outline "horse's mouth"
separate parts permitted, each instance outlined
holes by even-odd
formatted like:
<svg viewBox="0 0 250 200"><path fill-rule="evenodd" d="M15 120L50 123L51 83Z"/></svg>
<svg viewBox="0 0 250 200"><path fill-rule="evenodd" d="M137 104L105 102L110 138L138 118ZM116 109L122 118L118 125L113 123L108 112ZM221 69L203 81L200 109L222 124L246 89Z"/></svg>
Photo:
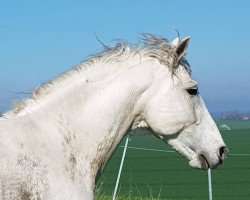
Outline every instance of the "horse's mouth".
<svg viewBox="0 0 250 200"><path fill-rule="evenodd" d="M201 154L197 154L197 153L194 149L190 148L185 147L187 148L184 149L188 150L189 156L186 156L188 157L186 158L191 157L189 164L193 167L196 168L204 170L208 170L210 168L214 168L214 166L211 166L211 165L205 155Z"/></svg>
<svg viewBox="0 0 250 200"><path fill-rule="evenodd" d="M206 158L206 154L205 152L201 153L202 152L197 152L195 149L182 144L176 142L176 140L170 140L169 143L172 147L184 156L189 160L189 165L194 168L204 170L208 170L210 167L211 169L219 167L222 163L222 159L215 159L209 160L208 154Z"/></svg>
<svg viewBox="0 0 250 200"><path fill-rule="evenodd" d="M207 170L212 167L211 166L209 163L209 162L203 154L197 155L196 153L196 157L195 155L191 160L190 158L189 165L192 167L197 169L206 170Z"/></svg>
<svg viewBox="0 0 250 200"><path fill-rule="evenodd" d="M223 161L221 160L223 159L219 159L218 162L217 162L213 164L214 163L209 163L209 162L206 157L205 155L201 154L199 155L199 159L201 163L201 168L205 170L208 170L210 168L212 169L217 168L221 166Z"/></svg>

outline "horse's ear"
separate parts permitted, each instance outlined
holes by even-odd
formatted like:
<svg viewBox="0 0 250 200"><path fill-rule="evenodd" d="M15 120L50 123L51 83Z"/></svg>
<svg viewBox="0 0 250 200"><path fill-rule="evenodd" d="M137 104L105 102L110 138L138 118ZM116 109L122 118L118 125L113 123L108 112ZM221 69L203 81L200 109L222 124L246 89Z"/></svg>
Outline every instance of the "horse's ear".
<svg viewBox="0 0 250 200"><path fill-rule="evenodd" d="M185 54L187 50L189 42L191 38L189 37L184 38L177 46L176 45L175 51L178 57L178 59L181 59Z"/></svg>

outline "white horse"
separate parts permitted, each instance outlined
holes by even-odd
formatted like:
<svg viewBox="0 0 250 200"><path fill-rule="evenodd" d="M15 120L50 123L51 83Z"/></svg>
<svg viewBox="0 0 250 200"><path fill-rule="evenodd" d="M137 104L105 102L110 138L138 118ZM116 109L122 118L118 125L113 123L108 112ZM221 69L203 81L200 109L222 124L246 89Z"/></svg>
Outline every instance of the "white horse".
<svg viewBox="0 0 250 200"><path fill-rule="evenodd" d="M138 47L132 47L122 42L113 47L107 47L104 52L95 56L47 84L41 86L26 100L11 111L4 114L0 119L0 199L15 199L36 200L40 199L63 200L93 200L93 191L97 180L105 165L128 130L140 127L147 127L154 131L155 135L168 143L187 158L191 167L203 169L217 168L227 156L228 151L214 122L210 116L202 99L198 92L198 83L191 79L189 64L184 57L190 38L186 38L181 41L177 38L172 43L161 37L148 34L144 35L143 44Z"/></svg>

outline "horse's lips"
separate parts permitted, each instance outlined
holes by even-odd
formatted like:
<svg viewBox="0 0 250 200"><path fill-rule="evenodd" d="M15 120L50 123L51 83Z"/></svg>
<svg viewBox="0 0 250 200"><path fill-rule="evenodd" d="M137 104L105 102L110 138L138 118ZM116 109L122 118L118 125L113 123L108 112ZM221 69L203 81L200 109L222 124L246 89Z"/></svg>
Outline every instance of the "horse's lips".
<svg viewBox="0 0 250 200"><path fill-rule="evenodd" d="M190 158L189 165L192 167L198 169L206 170L211 167L210 166L210 165L208 161L205 156L201 154L202 155L198 155L194 152L193 151L193 156L191 160Z"/></svg>
<svg viewBox="0 0 250 200"><path fill-rule="evenodd" d="M202 165L202 169L207 170L211 167L210 166L209 163L204 155L200 155L199 158L201 159L199 159L202 164L201 167Z"/></svg>

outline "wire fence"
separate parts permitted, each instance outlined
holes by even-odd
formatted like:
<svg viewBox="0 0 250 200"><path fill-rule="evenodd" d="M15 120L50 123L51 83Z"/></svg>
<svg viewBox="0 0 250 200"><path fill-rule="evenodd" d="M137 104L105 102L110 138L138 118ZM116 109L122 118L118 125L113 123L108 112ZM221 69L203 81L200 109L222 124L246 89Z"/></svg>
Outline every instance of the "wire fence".
<svg viewBox="0 0 250 200"><path fill-rule="evenodd" d="M122 173L122 170L126 153L127 149L130 149L142 151L151 151L155 152L172 153L176 153L178 152L174 151L159 149L147 148L132 146L128 146L129 142L129 137L127 137L124 147L123 145L119 146L120 148L124 148L123 153L123 154L120 165L119 172L118 174L116 183L115 188L113 195L113 200L117 199L116 198L116 194L119 183L120 178ZM208 177L208 194L209 194L208 198L209 200L213 200L212 187L212 178L211 169L208 169L207 174L208 174L207 179ZM246 157L250 156L250 154L244 153L230 153L229 156L237 156Z"/></svg>

